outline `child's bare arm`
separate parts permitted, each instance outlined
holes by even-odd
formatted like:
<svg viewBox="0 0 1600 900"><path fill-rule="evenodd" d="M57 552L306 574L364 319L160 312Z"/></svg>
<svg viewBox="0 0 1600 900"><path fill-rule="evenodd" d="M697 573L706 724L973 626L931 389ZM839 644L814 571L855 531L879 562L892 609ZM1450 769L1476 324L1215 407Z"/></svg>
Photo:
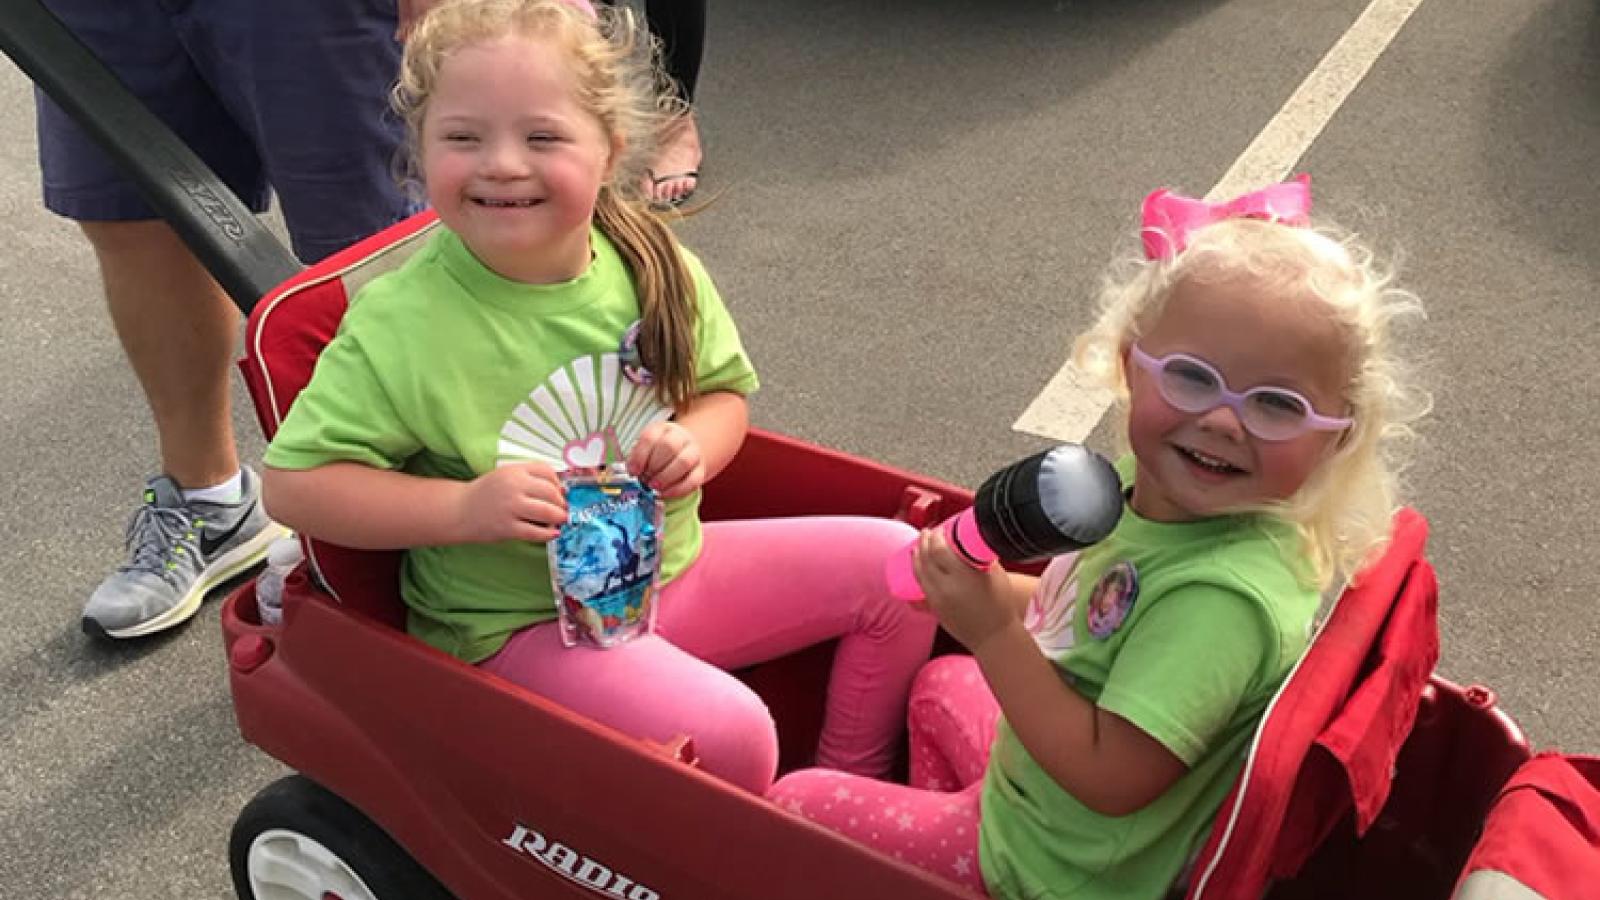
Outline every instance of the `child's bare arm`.
<svg viewBox="0 0 1600 900"><path fill-rule="evenodd" d="M276 521L309 535L341 545L361 549L391 549L516 539L542 542L550 540L566 517L564 497L553 471L542 462L503 466L470 482L412 475L353 462L336 462L305 470L266 468L263 478L263 496L269 513Z"/></svg>
<svg viewBox="0 0 1600 900"><path fill-rule="evenodd" d="M938 528L923 531L913 564L930 609L939 617L942 627L972 652L1014 732L1033 757L1054 780L1086 806L1105 815L1128 815L1153 801L1186 771L1185 765L1162 744L1122 718L1098 708L1064 682L1056 665L1044 656L1022 621L1032 580L995 568L979 572L956 558Z"/></svg>
<svg viewBox="0 0 1600 900"><path fill-rule="evenodd" d="M1127 816L1154 801L1187 771L1185 764L1158 741L1124 719L1095 706L1062 680L1058 669L1041 652L1019 620L985 639L973 652L1013 731L1037 763L1063 788L1090 809L1107 816Z"/></svg>
<svg viewBox="0 0 1600 900"><path fill-rule="evenodd" d="M1007 581L1009 585L1017 616L1021 618L1025 615L1030 601L1040 581L1039 577L1021 573L1007 572Z"/></svg>
<svg viewBox="0 0 1600 900"><path fill-rule="evenodd" d="M734 457L742 445L748 432L748 406L745 397L737 393L718 391L700 395L690 402L687 409L678 415L676 421L692 432L700 446L705 469L705 481L709 481L722 471Z"/></svg>

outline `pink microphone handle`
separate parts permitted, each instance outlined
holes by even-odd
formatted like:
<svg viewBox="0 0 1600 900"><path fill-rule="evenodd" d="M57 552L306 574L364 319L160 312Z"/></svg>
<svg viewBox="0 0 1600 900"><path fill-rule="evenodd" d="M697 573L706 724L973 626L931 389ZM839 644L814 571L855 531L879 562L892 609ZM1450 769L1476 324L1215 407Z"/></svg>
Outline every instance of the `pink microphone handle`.
<svg viewBox="0 0 1600 900"><path fill-rule="evenodd" d="M970 508L940 523L945 537L960 557L975 569L985 570L998 558L981 536L973 513ZM914 539L891 554L886 563L886 577L891 595L906 601L921 599L924 595L913 568L913 556L917 544Z"/></svg>

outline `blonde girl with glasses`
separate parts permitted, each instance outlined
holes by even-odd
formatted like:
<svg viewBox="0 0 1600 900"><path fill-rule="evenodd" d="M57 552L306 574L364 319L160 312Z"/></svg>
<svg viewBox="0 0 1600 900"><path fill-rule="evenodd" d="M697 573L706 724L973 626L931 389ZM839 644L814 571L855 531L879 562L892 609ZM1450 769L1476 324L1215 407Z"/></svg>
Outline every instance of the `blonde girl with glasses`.
<svg viewBox="0 0 1600 900"><path fill-rule="evenodd" d="M911 766L909 785L886 784L836 772L806 770L782 778L769 795L779 805L994 897L1155 900L1169 892L1233 782L1258 719L1308 642L1321 592L1381 550L1398 497L1385 448L1427 404L1407 387L1389 339L1393 320L1421 311L1414 296L1393 286L1353 239L1309 227L1310 183L1304 177L1216 205L1157 190L1144 203L1144 258L1107 279L1101 316L1076 345L1076 363L1118 392L1127 454L1119 464L1127 497L1120 524L1106 542L1052 561L1038 580L975 570L955 556L936 529L922 534L914 565L929 608L971 654L941 657L920 672L910 700Z"/></svg>

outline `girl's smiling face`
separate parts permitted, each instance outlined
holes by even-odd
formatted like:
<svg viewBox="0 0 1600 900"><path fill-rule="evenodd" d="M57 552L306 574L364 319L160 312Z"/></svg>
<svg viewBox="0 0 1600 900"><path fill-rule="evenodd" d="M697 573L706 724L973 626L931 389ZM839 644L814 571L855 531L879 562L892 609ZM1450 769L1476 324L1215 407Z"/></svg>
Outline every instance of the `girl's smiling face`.
<svg viewBox="0 0 1600 900"><path fill-rule="evenodd" d="M596 199L620 149L601 123L578 102L575 82L558 47L545 40L507 38L466 45L444 60L422 120L420 158L428 199L444 224L456 232L479 260L505 278L532 283L550 283L573 279L585 270L590 260L589 231Z"/></svg>
<svg viewBox="0 0 1600 900"><path fill-rule="evenodd" d="M1338 445L1340 432L1309 431L1285 441L1264 441L1245 430L1234 410L1222 405L1195 415L1176 409L1162 397L1154 375L1130 363L1123 348L1130 393L1129 440L1139 465L1131 506L1140 516L1159 521L1195 520L1292 496ZM1156 358L1180 351L1207 361L1236 392L1264 384L1298 391L1323 415L1350 415L1343 391L1351 379L1343 334L1317 296L1285 296L1242 277L1215 281L1188 280L1176 286L1159 315L1138 339L1139 347Z"/></svg>

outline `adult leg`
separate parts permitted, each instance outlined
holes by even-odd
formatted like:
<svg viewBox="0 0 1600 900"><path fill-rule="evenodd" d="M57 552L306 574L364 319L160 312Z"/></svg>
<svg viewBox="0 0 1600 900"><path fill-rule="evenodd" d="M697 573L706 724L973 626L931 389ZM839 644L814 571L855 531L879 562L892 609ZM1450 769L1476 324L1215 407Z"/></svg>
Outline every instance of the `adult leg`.
<svg viewBox="0 0 1600 900"><path fill-rule="evenodd" d="M207 593L259 563L272 541L288 532L268 518L259 503L259 484L255 473L241 469L234 447L229 405L230 377L239 317L235 307L171 228L162 221L81 222L97 256L113 321L129 362L140 380L157 428L164 475L151 479L126 535L129 559L97 587L85 605L80 625L95 637L135 638L179 626L198 612Z"/></svg>
<svg viewBox="0 0 1600 900"><path fill-rule="evenodd" d="M85 606L82 625L90 634L133 638L180 624L197 612L207 591L257 563L280 530L259 508L254 475L238 468L228 408L231 361L237 338L237 314L200 264L105 154L60 108L39 95L38 132L46 207L79 222L95 251L114 324L152 410L159 436L164 475L151 479L127 530L128 560L97 587ZM255 152L203 82L178 40L166 9L152 0L107 4L92 0L49 0L50 9L83 41L253 209L263 209L267 198Z"/></svg>
<svg viewBox="0 0 1600 900"><path fill-rule="evenodd" d="M239 471L230 414L230 375L240 319L235 307L171 227L161 220L139 221L92 221L79 223L94 249L114 327L149 405L157 430L162 470L182 486L197 488L220 483Z"/></svg>
<svg viewBox="0 0 1600 900"><path fill-rule="evenodd" d="M45 204L51 211L77 221L94 248L115 328L150 404L160 438L163 470L186 489L212 486L238 472L229 412L229 374L237 339L237 312L203 267L121 171L64 111L40 94L38 100L38 132ZM268 195L258 159L246 135L218 101L183 46L168 12L155 0L136 0L108 5L98 0L48 0L48 7L253 210L264 210Z"/></svg>
<svg viewBox="0 0 1600 900"><path fill-rule="evenodd" d="M700 558L663 591L657 621L659 633L677 646L720 667L732 670L775 658L834 638L840 639L829 680L826 713L817 751L817 764L873 777L887 775L895 762L911 682L930 651L936 620L888 594L883 562L891 552L916 536L913 529L897 521L862 517L805 517L706 523Z"/></svg>
<svg viewBox="0 0 1600 900"><path fill-rule="evenodd" d="M590 718L633 736L664 743L686 734L693 739L700 767L756 794L765 793L775 775L778 755L776 732L771 716L758 696L736 678L692 656L653 634L607 649L563 647L556 623L548 623L519 631L497 654L480 664L485 669Z"/></svg>
<svg viewBox="0 0 1600 900"><path fill-rule="evenodd" d="M706 6L705 0L646 0L646 15L651 32L661 40L664 64L686 106L682 116L672 121L661 135L658 152L647 173L646 195L655 203L676 204L687 200L697 187L702 149L693 103L703 56Z"/></svg>
<svg viewBox="0 0 1600 900"><path fill-rule="evenodd" d="M703 56L706 6L705 0L646 0L646 18L651 32L661 40L664 65L677 87L681 98L687 103L693 103Z"/></svg>

